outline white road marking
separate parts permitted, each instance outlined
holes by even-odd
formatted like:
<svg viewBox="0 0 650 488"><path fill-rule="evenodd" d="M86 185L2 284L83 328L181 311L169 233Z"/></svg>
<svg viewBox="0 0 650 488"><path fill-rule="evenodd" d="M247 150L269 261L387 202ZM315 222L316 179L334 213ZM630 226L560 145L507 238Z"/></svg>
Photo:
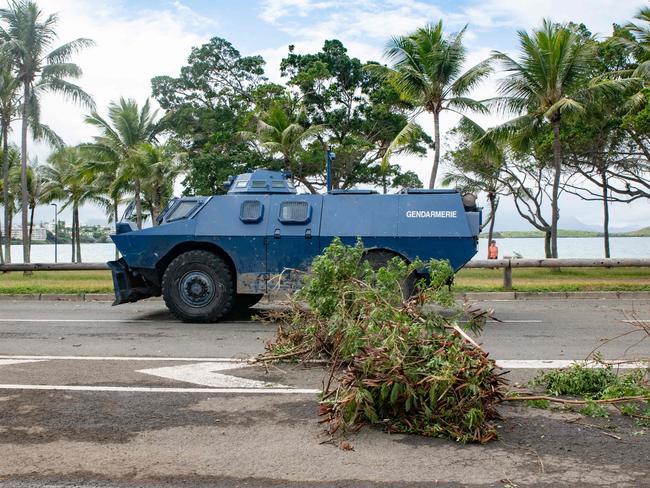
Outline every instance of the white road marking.
<svg viewBox="0 0 650 488"><path fill-rule="evenodd" d="M582 360L496 360L496 365L501 368L506 369L557 369L566 368L574 364L580 364L587 367L594 368L603 368L603 364L591 362L586 362ZM650 361L627 362L624 360L605 360L606 363L622 369L641 369L650 367Z"/></svg>
<svg viewBox="0 0 650 488"><path fill-rule="evenodd" d="M137 372L169 379L217 388L255 388L259 389L274 388L290 388L283 385L222 374L221 371L246 368L251 366L249 364L228 362L203 362L194 364L138 370Z"/></svg>
<svg viewBox="0 0 650 488"><path fill-rule="evenodd" d="M88 323L92 322L103 323L150 323L155 321L143 319L91 319L93 318L85 319L35 319L13 318L0 318L0 322L10 322L33 323L64 323L68 322L73 323Z"/></svg>
<svg viewBox="0 0 650 488"><path fill-rule="evenodd" d="M0 360L18 360L22 361L27 360L42 361L46 360L87 361L124 361L145 362L149 361L158 362L185 362L208 363L233 363L232 368L248 366L250 359L235 358L185 357L148 357L126 356L47 356L25 355L0 355ZM496 361L499 366L509 369L543 369L564 368L574 363L580 363L585 362L581 359L569 360L564 359L560 360L533 359L531 360L501 360L497 359ZM618 365L622 368L638 368L650 367L650 362L631 363L624 359L607 360L610 364Z"/></svg>
<svg viewBox="0 0 650 488"><path fill-rule="evenodd" d="M538 319L520 320L501 320L489 319L488 322L495 323L542 323L543 321Z"/></svg>
<svg viewBox="0 0 650 488"><path fill-rule="evenodd" d="M638 318L640 319L635 319L621 320L621 322L628 323L648 322L650 322L650 318Z"/></svg>
<svg viewBox="0 0 650 488"><path fill-rule="evenodd" d="M251 359L233 358L195 357L149 357L127 356L45 356L23 355L0 355L0 359L10 359L60 360L73 360L96 361L154 361L159 362L163 361L176 362L219 362L246 363Z"/></svg>
<svg viewBox="0 0 650 488"><path fill-rule="evenodd" d="M0 390L34 390L73 391L96 392L134 392L157 393L221 393L244 394L308 394L312 395L320 394L322 390L316 389L280 388L197 388L133 387L111 386L90 386L68 385L41 385L19 384L0 384Z"/></svg>
<svg viewBox="0 0 650 488"><path fill-rule="evenodd" d="M16 364L28 363L41 362L46 360L40 359L0 359L0 366Z"/></svg>

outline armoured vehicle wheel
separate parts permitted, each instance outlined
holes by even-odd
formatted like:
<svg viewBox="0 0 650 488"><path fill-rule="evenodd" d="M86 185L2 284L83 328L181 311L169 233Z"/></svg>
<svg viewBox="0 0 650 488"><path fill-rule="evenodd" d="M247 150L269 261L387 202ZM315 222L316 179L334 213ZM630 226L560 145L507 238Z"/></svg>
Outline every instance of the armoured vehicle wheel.
<svg viewBox="0 0 650 488"><path fill-rule="evenodd" d="M234 280L230 269L220 257L207 251L188 251L178 256L169 264L163 276L162 287L162 294L168 308L180 319L186 322L216 322L227 314L232 308L234 301Z"/></svg>
<svg viewBox="0 0 650 488"><path fill-rule="evenodd" d="M369 263L374 271L376 271L387 264L390 260L399 255L389 251L381 250L371 250L362 258ZM410 298L415 293L415 287L418 277L417 273L413 272L407 278L401 285L403 297L406 298Z"/></svg>

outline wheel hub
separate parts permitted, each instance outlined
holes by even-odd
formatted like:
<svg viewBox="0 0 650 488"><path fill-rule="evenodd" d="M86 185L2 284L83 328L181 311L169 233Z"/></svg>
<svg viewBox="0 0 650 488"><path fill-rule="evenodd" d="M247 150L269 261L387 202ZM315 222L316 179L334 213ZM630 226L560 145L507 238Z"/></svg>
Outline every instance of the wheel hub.
<svg viewBox="0 0 650 488"><path fill-rule="evenodd" d="M214 281L211 276L204 272L200 271L193 271L185 274L179 282L179 293L182 300L188 305L194 307L202 307L209 303L214 297L216 288Z"/></svg>

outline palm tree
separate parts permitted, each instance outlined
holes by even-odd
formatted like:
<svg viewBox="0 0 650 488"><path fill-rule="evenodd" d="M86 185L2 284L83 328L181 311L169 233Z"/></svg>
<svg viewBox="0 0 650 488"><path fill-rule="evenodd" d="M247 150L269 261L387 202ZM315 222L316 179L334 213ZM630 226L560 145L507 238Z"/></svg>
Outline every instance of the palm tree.
<svg viewBox="0 0 650 488"><path fill-rule="evenodd" d="M173 194L175 180L185 171L184 154L177 151L175 147L169 143L158 146L147 143L143 143L139 150L142 166L147 169L147 175L142 182L142 190L144 205L149 211L151 217L152 225L157 226L158 216Z"/></svg>
<svg viewBox="0 0 650 488"><path fill-rule="evenodd" d="M462 68L466 58L466 51L462 41L466 28L449 37L444 35L442 20L434 24L429 24L408 35L393 38L388 44L385 55L392 64L392 68L384 71L403 98L419 108L415 115L423 111L433 114L434 143L434 158L428 188L434 188L441 154L440 139L440 114L444 111L461 113L467 109L486 114L488 108L482 103L467 96L492 71L489 60L484 61L462 73ZM415 133L421 129L413 123L409 123L398 135L386 155L385 159L389 157L395 148L409 143Z"/></svg>
<svg viewBox="0 0 650 488"><path fill-rule="evenodd" d="M568 26L555 24L548 20L544 20L542 27L531 33L519 30L520 54L517 60L504 53L495 52L493 58L500 62L508 75L500 81L499 90L501 96L497 102L504 109L519 116L496 129L496 133L511 135L522 129L531 133L533 128L548 122L551 126L553 135L553 178L551 200L552 211L551 228L551 257L558 258L557 235L559 215L558 199L563 161L560 133L563 114L571 110L582 110L582 104L578 101L588 89L589 79L594 53L594 45ZM520 138L520 142L525 142L527 138Z"/></svg>
<svg viewBox="0 0 650 488"><path fill-rule="evenodd" d="M93 45L92 40L80 38L52 49L52 45L57 36L55 28L59 18L55 15L44 16L35 2L30 0L9 0L9 8L0 10L0 39L3 43L3 49L13 58L18 80L22 86L21 131L21 191L24 262L30 262L28 235L28 202L29 198L27 180L27 137L29 128L36 139L44 138L60 145L60 139L46 126L41 126L39 119L40 107L40 97L46 93L58 93L71 100L85 106L93 107L94 103L91 97L77 85L68 80L80 78L82 72L78 65L70 62L71 56L84 48Z"/></svg>
<svg viewBox="0 0 650 488"><path fill-rule="evenodd" d="M118 195L131 188L134 195L136 214L136 220L138 228L142 228L142 180L148 176L147 168L143 166L139 151L142 144L155 142L158 129L156 122L157 112L152 110L148 99L140 108L135 100L120 98L119 102L110 102L107 120L95 112L86 118L87 123L96 127L100 130L101 134L94 137L94 142L81 145L82 149L90 154L93 161L92 165L108 179L112 180L109 192L113 202L113 211L117 212Z"/></svg>
<svg viewBox="0 0 650 488"><path fill-rule="evenodd" d="M60 201L64 202L62 210L72 205L72 262L81 262L79 209L83 204L92 202L96 203L102 200L97 196L102 190L97 187L86 172L79 170L86 164L83 155L78 147L64 147L52 154L48 159L48 164L41 167L41 175L43 179L42 202Z"/></svg>
<svg viewBox="0 0 650 488"><path fill-rule="evenodd" d="M650 79L650 7L643 7L635 17L638 22L629 22L625 27L634 36L634 40L620 38L616 39L628 47L630 51L638 61L638 65L632 74L633 77L637 77L645 80L646 84Z"/></svg>
<svg viewBox="0 0 650 488"><path fill-rule="evenodd" d="M315 125L307 128L300 124L297 117L286 108L283 103L276 103L257 117L256 132L244 131L240 132L240 136L245 140L254 143L258 143L269 155L280 155L284 168L291 171L295 178L313 193L317 193L316 187L306 178L300 155L304 142L321 134L326 129L321 125Z"/></svg>
<svg viewBox="0 0 650 488"><path fill-rule="evenodd" d="M2 140L2 159L3 201L9 201L9 157L10 153L9 149L8 138L12 123L16 114L18 103L18 99L17 92L19 87L19 83L13 72L13 66L10 58L6 55L0 54L0 132ZM4 212L5 257L7 262L11 263L11 230L10 225L12 218L10 214L10 206L4 205ZM0 256L3 254L0 250Z"/></svg>
<svg viewBox="0 0 650 488"><path fill-rule="evenodd" d="M34 219L34 215L36 206L42 203L44 190L43 185L43 181L40 172L40 166L36 163L29 166L27 175L29 199L28 203L29 207L29 245L31 250Z"/></svg>
<svg viewBox="0 0 650 488"><path fill-rule="evenodd" d="M482 192L486 193L490 208L490 213L482 224L483 229L488 224L488 243L492 241L497 210L499 203L499 197L505 190L501 177L502 166L504 161L504 148L497 141L491 140L485 129L465 117L454 130L462 139L458 148L450 153L451 171L445 175L442 184L446 186L453 185L465 192L477 193Z"/></svg>
<svg viewBox="0 0 650 488"><path fill-rule="evenodd" d="M9 146L5 151L0 151L3 161L6 161L7 172L6 170L7 178L3 178L0 182L0 189L2 189L0 196L0 202L3 206L5 211L5 229L9 229L5 233L5 253L4 257L7 263L11 263L11 232L13 217L17 211L16 204L17 187L16 182L19 181L20 155L18 149L13 146Z"/></svg>

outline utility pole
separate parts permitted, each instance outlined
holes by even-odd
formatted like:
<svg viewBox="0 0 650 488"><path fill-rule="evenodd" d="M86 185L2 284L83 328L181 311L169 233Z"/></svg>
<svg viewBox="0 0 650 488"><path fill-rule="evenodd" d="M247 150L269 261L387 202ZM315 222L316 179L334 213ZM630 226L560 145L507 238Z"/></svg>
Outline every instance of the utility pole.
<svg viewBox="0 0 650 488"><path fill-rule="evenodd" d="M59 262L58 261L58 205L55 203L51 203L52 207L53 205L55 209L55 219L54 234L55 256L55 263Z"/></svg>

